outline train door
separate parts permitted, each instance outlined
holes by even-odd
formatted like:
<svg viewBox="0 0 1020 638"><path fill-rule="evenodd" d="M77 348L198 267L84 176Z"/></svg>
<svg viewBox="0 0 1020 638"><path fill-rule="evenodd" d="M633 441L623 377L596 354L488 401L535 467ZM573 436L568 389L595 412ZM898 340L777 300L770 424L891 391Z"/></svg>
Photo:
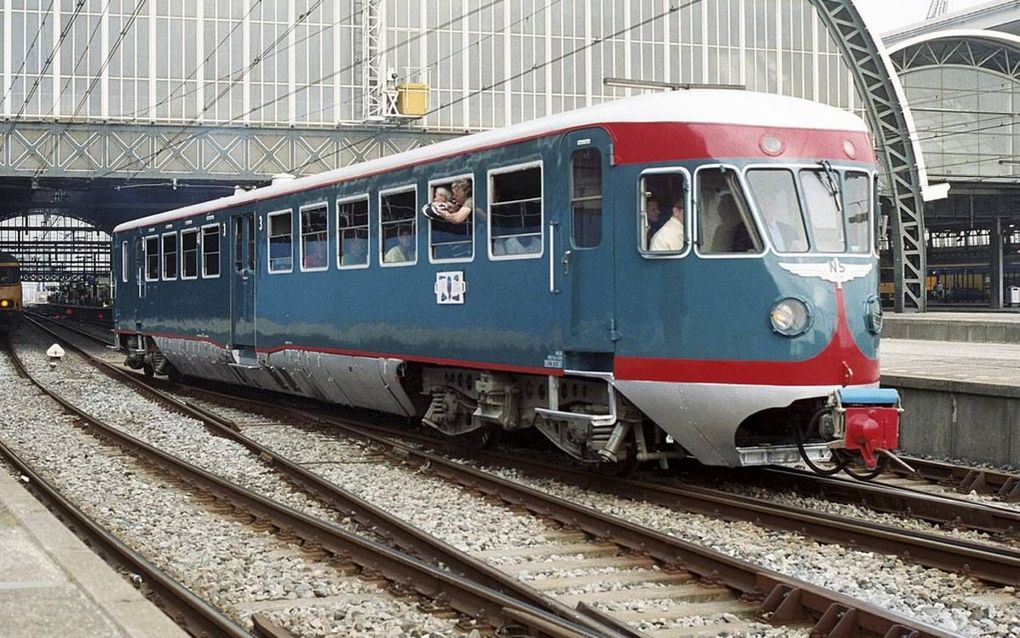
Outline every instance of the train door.
<svg viewBox="0 0 1020 638"><path fill-rule="evenodd" d="M231 278L231 348L240 351L241 356L253 357L256 344L255 317L256 275L256 239L255 216L254 212L249 212L231 216L232 259Z"/></svg>
<svg viewBox="0 0 1020 638"><path fill-rule="evenodd" d="M562 300L565 368L611 372L616 339L615 306L614 246L611 192L606 188L612 150L610 138L602 129L569 133L563 141L562 156L567 164L561 174L567 177L566 215L558 241L558 263L552 264L558 271Z"/></svg>

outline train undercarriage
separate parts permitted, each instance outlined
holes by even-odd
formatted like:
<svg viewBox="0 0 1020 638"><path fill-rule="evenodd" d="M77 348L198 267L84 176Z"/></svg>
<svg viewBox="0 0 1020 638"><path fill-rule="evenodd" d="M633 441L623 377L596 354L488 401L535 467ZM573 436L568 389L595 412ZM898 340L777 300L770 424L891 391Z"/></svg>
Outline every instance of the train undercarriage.
<svg viewBox="0 0 1020 638"><path fill-rule="evenodd" d="M283 392L415 418L449 436L467 438L484 445L502 433L534 428L563 452L589 466L627 469L649 461L665 469L672 460L692 457L711 465L790 465L803 462L817 472L830 473L862 465L871 472L890 457L898 439L899 401L894 391L872 389L840 389L823 398L780 401L781 407L750 411L750 415L728 421L725 430L713 425L706 409L697 410L696 393L650 395L661 397L669 413L653 420L654 409L663 409L638 393L640 406L622 393L610 375L598 373L542 376L435 366L394 359L380 359L294 350L260 354L222 348L208 342L122 333L120 340L129 367L173 379L190 376ZM714 462L686 443L713 437L723 462ZM683 417L716 430L690 433L667 421L676 412L689 412ZM722 413L724 398L707 405ZM747 387L742 394L753 394L762 389Z"/></svg>

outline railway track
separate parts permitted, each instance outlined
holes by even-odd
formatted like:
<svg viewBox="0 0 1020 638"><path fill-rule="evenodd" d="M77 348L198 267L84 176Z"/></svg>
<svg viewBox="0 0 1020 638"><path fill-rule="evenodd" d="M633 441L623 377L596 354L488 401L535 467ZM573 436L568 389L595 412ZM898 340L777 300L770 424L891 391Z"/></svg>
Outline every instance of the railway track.
<svg viewBox="0 0 1020 638"><path fill-rule="evenodd" d="M370 580L386 579L402 593L413 592L435 602L433 611L444 615L450 609L472 620L463 629L491 627L512 631L526 630L541 636L620 636L613 628L580 613L566 613L576 620L571 621L488 587L479 579L454 573L425 563L403 552L281 504L158 449L77 408L74 403L35 378L14 354L15 365L48 396L60 404L98 435L122 448L145 464L158 466L187 484L214 498L221 513L236 516L241 512L241 519L289 534L305 547L321 548L328 556L341 556L359 569ZM256 630L265 635L286 635L263 616L254 619ZM208 635L250 635L226 623L227 631L201 629ZM201 601L192 596L184 602L199 609ZM21 467L31 472L25 463L21 461ZM187 590L178 585L174 591ZM200 613L189 609L188 615Z"/></svg>
<svg viewBox="0 0 1020 638"><path fill-rule="evenodd" d="M443 465L438 457L423 457L414 449L375 440L370 445L384 445L405 464L485 494L501 503L510 503L566 527L526 547L483 550L466 559L449 553L441 557L422 548L423 537L362 500L316 477L308 468L315 463L298 463L238 432L273 426L260 417L235 420L216 413L223 409L163 397L179 409L186 410L222 436L227 435L267 461L311 493L394 540L398 544L461 571L480 563L497 587L521 586L523 577L529 600L593 619L624 635L636 635L626 624L652 620L676 622L656 635L713 635L721 629L761 631L760 621L809 630L822 635L836 635L848 629L881 635L943 635L938 630L908 621L868 604L815 587L661 534L456 464ZM648 609L613 609L614 604L633 596L658 596ZM344 434L364 440L366 433L355 428ZM598 583L599 592L577 590ZM685 627L684 619L697 619Z"/></svg>

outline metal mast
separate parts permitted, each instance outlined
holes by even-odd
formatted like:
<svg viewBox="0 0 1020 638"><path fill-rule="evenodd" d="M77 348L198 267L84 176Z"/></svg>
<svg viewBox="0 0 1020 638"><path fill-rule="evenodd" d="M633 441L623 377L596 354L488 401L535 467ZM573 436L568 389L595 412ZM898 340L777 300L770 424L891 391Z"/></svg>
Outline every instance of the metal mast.
<svg viewBox="0 0 1020 638"><path fill-rule="evenodd" d="M362 53L363 99L363 119L376 121L385 119L386 109L385 91L386 87L385 70L385 0L363 0L362 17L363 22Z"/></svg>
<svg viewBox="0 0 1020 638"><path fill-rule="evenodd" d="M928 11L927 18L929 20L941 17L948 12L948 0L932 0Z"/></svg>

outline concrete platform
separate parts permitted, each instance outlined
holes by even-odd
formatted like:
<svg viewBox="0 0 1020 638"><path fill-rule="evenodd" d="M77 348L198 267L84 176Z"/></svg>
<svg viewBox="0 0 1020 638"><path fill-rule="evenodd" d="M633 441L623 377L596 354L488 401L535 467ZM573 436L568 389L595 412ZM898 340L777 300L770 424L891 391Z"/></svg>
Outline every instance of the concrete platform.
<svg viewBox="0 0 1020 638"><path fill-rule="evenodd" d="M1007 343L1020 344L1020 310L1014 309L1000 312L930 312L919 314L886 314L882 333L884 338L959 342L990 343Z"/></svg>
<svg viewBox="0 0 1020 638"><path fill-rule="evenodd" d="M5 638L37 638L43 636L59 636L63 638L128 638L157 637L186 638L187 634L85 545L4 470L0 469L0 634Z"/></svg>
<svg viewBox="0 0 1020 638"><path fill-rule="evenodd" d="M1020 343L988 343L893 339L885 338L881 345L882 385L900 390L904 409L901 433L901 448L909 452L948 458L1020 467ZM1012 326L1012 322L1000 319L999 323Z"/></svg>

